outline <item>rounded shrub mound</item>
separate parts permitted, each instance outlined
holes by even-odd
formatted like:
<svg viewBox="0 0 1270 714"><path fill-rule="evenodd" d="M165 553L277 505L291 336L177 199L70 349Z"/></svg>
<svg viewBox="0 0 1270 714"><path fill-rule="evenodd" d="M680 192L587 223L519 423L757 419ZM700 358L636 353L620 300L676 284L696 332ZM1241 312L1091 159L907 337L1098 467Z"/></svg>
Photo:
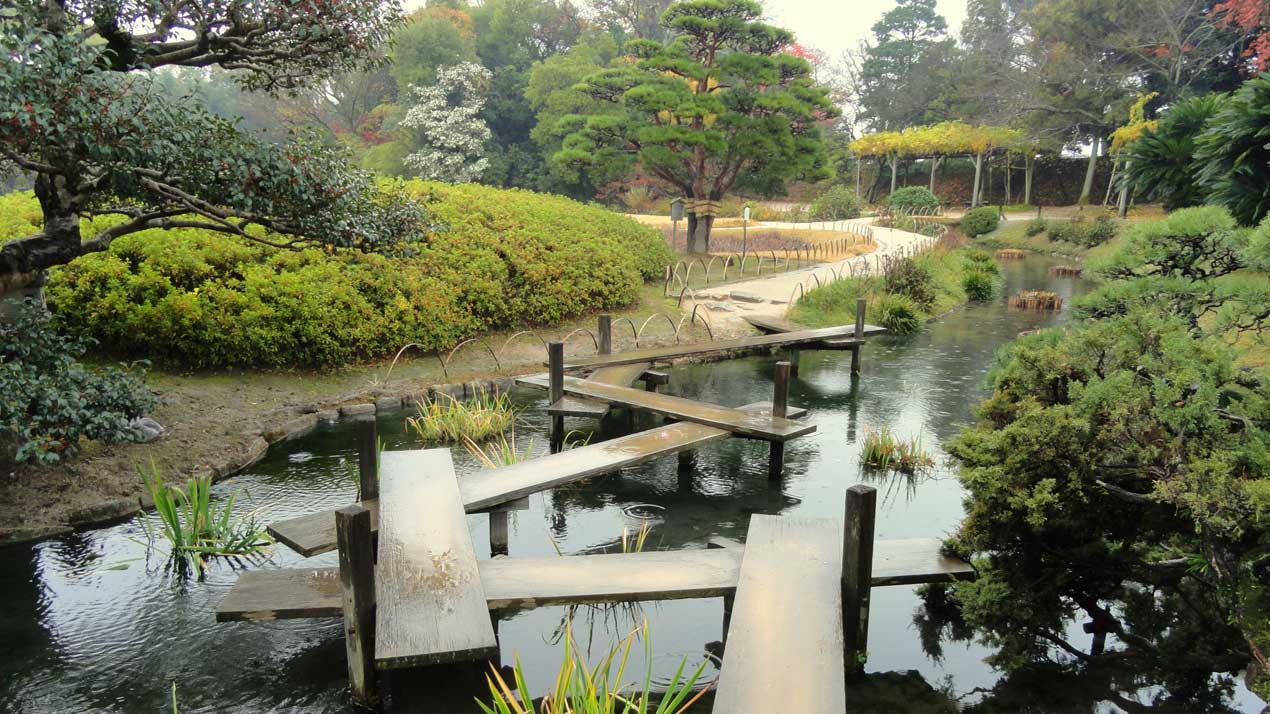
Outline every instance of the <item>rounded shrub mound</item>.
<svg viewBox="0 0 1270 714"><path fill-rule="evenodd" d="M242 366L323 366L387 356L411 341L433 351L448 348L464 338L490 329L551 323L596 310L618 307L636 301L642 280L659 277L672 256L658 232L623 216L561 197L474 185L451 185L413 181L405 185L426 204L439 229L422 233L404 257L318 250L284 251L199 230L149 231L119 238L106 252L84 256L52 272L47 296L63 328L95 338L115 354L157 358L199 367Z"/></svg>
<svg viewBox="0 0 1270 714"><path fill-rule="evenodd" d="M810 204L810 217L814 220L846 220L860 217L860 203L853 189L843 185L831 186L819 196Z"/></svg>
<svg viewBox="0 0 1270 714"><path fill-rule="evenodd" d="M960 227L963 233L971 238L988 233L996 229L999 221L999 214L996 207L980 207L968 211L960 221Z"/></svg>
<svg viewBox="0 0 1270 714"><path fill-rule="evenodd" d="M927 189L923 187L910 186L899 189L890 194L887 200L887 205L892 208L903 209L912 211L919 210L933 210L939 207L939 199Z"/></svg>

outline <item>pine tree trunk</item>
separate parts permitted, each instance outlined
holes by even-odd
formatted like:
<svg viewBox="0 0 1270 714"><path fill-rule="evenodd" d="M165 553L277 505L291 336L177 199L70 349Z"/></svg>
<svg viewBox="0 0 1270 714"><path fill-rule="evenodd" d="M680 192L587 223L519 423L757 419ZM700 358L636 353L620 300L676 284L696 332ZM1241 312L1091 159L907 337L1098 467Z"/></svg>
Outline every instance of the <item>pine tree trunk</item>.
<svg viewBox="0 0 1270 714"><path fill-rule="evenodd" d="M1087 205L1090 201L1101 141L1101 137L1096 135L1092 139L1091 151L1081 192L1077 202L1080 205Z"/></svg>
<svg viewBox="0 0 1270 714"><path fill-rule="evenodd" d="M695 212L688 212L687 218L686 251L691 254L697 253L696 246L697 246L696 231L698 220Z"/></svg>

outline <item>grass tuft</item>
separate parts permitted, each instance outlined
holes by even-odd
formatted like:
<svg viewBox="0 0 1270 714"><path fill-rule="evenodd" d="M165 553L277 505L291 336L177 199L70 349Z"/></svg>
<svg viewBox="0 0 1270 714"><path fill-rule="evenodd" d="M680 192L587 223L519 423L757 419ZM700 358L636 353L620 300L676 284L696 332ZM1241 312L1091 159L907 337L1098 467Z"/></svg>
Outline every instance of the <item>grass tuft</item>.
<svg viewBox="0 0 1270 714"><path fill-rule="evenodd" d="M873 468L894 470L904 473L914 473L918 470L933 465L933 460L924 446L921 435L905 439L897 437L887 426L876 429L867 429L862 447L861 460L865 465Z"/></svg>
<svg viewBox="0 0 1270 714"><path fill-rule="evenodd" d="M493 663L487 680L490 692L489 704L477 699L478 706L487 714L624 714L628 712L643 714L684 714L705 695L713 683L708 684L694 695L693 691L706 666L705 660L692 673L686 672L687 658L683 660L664 691L658 695L652 692L652 647L645 621L609 650L595 665L591 665L573 637L571 624L566 624L561 663L550 691L536 702L528 690L520 661L517 656L510 683ZM645 672L641 685L625 685L624 679L636 638L643 641Z"/></svg>
<svg viewBox="0 0 1270 714"><path fill-rule="evenodd" d="M255 520L255 514L239 517L232 515L234 495L218 508L211 503L211 476L190 478L184 489L163 484L160 472L153 463L148 471L138 467L137 471L153 501L162 525L161 534L170 544L172 557L179 563L196 571L200 578L204 575L208 557L244 558L261 554L273 542ZM153 543L157 536L144 518L142 523L149 541Z"/></svg>
<svg viewBox="0 0 1270 714"><path fill-rule="evenodd" d="M419 416L407 418L407 424L424 442L461 443L466 438L477 443L504 433L514 425L515 415L508 394L497 392L489 393L481 389L471 400L463 401L448 395L418 406Z"/></svg>
<svg viewBox="0 0 1270 714"><path fill-rule="evenodd" d="M1063 302L1061 296L1054 292L1041 290L1024 290L1009 298L1008 307L1015 309L1043 311L1054 311L1061 310Z"/></svg>

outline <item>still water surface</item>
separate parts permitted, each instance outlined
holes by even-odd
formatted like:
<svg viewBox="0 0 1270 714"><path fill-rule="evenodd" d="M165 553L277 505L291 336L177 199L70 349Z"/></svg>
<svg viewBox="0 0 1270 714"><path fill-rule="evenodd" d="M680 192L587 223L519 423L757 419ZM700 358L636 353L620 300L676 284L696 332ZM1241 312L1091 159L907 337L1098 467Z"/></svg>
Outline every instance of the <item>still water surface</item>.
<svg viewBox="0 0 1270 714"><path fill-rule="evenodd" d="M962 515L962 490L940 447L970 419L996 348L1022 331L1067 319L1062 315L1008 311L1001 301L955 310L913 336L874 339L865 350L861 378L852 380L847 353L806 353L789 401L808 408L818 432L787 445L787 477L775 486L766 479L766 444L735 439L707 446L685 468L673 457L530 498L530 509L513 515L509 545L513 557L616 551L622 531L653 517L648 548L701 548L712 534L743 539L750 514L764 513L840 519L845 488L864 481L879 488L878 538L941 537L954 531ZM230 566L215 566L204 582L183 583L166 577L161 560L147 559L143 525L137 520L0 552L0 712L169 712L172 683L176 681L182 712L350 712L339 621L216 624L213 609L238 576ZM992 651L978 644L944 642L938 658L925 652L913 617L921 603L913 587L889 587L874 592L868 666L871 676L852 691L853 710L941 712L951 704L990 711L1109 712L1150 710L1160 691L1149 682L1113 685L1104 677L1061 679L1042 670L1006 679L982 661ZM499 624L503 666L519 658L537 694L555 674L563 624L572 613L575 640L600 653L646 618L653 642L655 679L665 681L685 657L691 667L710 657L721 637L721 600L703 599L610 608L547 608L503 615ZM355 442L351 424L336 424L276 447L248 472L216 487L221 498L235 493L243 510L261 508L267 521L345 505L354 498ZM771 398L772 359L758 357L673 369L669 393L726 405L739 405ZM397 673L388 682L390 712L469 712L484 687L479 669L456 667ZM938 465L923 477L878 476L858 467L859 445L866 428L888 426L902 436L920 435ZM1068 299L1088 288L1085 281L1048 277L1049 259L1035 257L1005 265L1006 291L1048 287ZM521 411L518 440L546 453L544 393L526 389L513 394ZM620 411L599 424L578 419L570 423L597 440L620 435L631 427ZM386 448L417 448L399 414L379 418ZM264 567L333 566L335 553L305 560L279 546ZM1261 711L1259 701L1236 684L1227 702L1234 711ZM489 553L486 517L470 516L477 553ZM465 452L454 451L461 472L479 468Z"/></svg>

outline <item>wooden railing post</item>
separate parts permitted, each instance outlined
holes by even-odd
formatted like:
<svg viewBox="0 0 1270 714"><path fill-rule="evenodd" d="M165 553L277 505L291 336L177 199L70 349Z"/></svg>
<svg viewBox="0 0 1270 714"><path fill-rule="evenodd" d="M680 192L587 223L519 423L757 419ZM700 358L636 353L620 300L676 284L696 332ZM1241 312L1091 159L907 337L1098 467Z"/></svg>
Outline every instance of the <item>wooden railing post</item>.
<svg viewBox="0 0 1270 714"><path fill-rule="evenodd" d="M564 396L563 380L564 376L564 344L558 341L554 341L548 344L549 368L549 404L553 405L559 402ZM563 415L553 415L551 423L550 444L551 453L559 452L563 445L563 439L564 419Z"/></svg>
<svg viewBox="0 0 1270 714"><path fill-rule="evenodd" d="M864 324L867 302L865 298L858 298L856 302L856 315L854 337L858 340L862 339L864 335ZM852 347L851 372L854 374L859 374L861 368L860 363L860 354L862 346L858 344Z"/></svg>
<svg viewBox="0 0 1270 714"><path fill-rule="evenodd" d="M379 492L377 421L373 416L361 418L358 423L359 500L365 500L378 498Z"/></svg>
<svg viewBox="0 0 1270 714"><path fill-rule="evenodd" d="M356 702L369 706L376 705L379 698L375 676L374 630L376 601L374 578L374 560L369 510L356 504L336 511L336 529L341 585L343 594L346 653L351 691Z"/></svg>
<svg viewBox="0 0 1270 714"><path fill-rule="evenodd" d="M607 355L612 353L612 316L609 314L600 314L598 320L598 328L597 332L598 344L598 353L602 355Z"/></svg>
<svg viewBox="0 0 1270 714"><path fill-rule="evenodd" d="M791 367L790 363L786 361L778 361L775 366L773 402L771 412L773 418L785 418L787 413L788 396ZM769 462L768 475L770 480L776 480L780 478L783 472L784 452L785 442L777 441L770 441L769 446Z"/></svg>
<svg viewBox="0 0 1270 714"><path fill-rule="evenodd" d="M842 576L843 590L845 663L849 674L862 671L867 652L867 648L876 508L876 488L858 484L847 489L845 508Z"/></svg>

